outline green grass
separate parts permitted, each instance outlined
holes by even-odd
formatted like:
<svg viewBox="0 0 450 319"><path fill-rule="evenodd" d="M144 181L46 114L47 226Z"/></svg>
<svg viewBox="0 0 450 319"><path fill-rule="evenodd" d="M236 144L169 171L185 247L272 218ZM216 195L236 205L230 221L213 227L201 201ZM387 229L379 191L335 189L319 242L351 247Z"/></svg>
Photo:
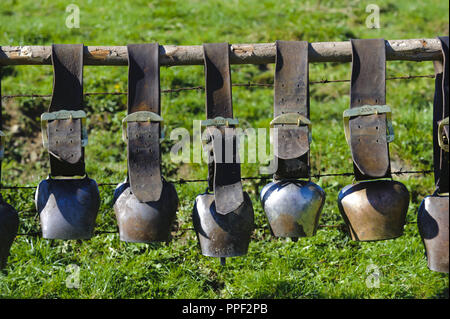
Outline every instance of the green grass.
<svg viewBox="0 0 450 319"><path fill-rule="evenodd" d="M0 276L0 297L11 298L448 298L448 275L428 271L423 246L415 223L417 210L423 197L433 192L433 175L403 175L395 178L408 186L411 198L404 235L394 240L365 243L351 241L346 233L337 228L320 228L315 237L301 239L297 242L272 237L258 197L263 181L246 181L243 186L253 200L256 226L247 256L227 259L227 265L223 268L217 259L202 256L193 230L191 213L195 196L205 190L205 183L176 184L180 202L174 239L168 244L130 244L119 241L118 234L99 234L87 241L46 240L39 237L18 236L13 244L7 268ZM376 1L381 8L380 29L367 29L365 7L374 1L199 1L59 1L3 0L0 9L0 45L48 45L52 43L83 43L87 45L120 45L157 41L161 44L197 45L206 42L253 43L280 40L343 41L353 38L383 38L388 39L429 38L448 34L448 3L444 1L413 2L405 0ZM432 143L431 128L434 79L425 78L405 81L387 81L387 102L392 106L396 138L390 147L394 168L421 170L432 168ZM48 158L40 143L39 115L48 108L49 99L16 98L4 100L4 131L8 134L2 179L4 185L35 185L48 174ZM351 154L345 141L341 116L349 104L349 82L310 85L313 132L311 155L313 172L352 172ZM89 145L86 150L87 172L98 182L117 182L124 179L126 172L126 150L121 138L121 120L126 112L126 96L86 96L85 101L89 116ZM269 88L251 88L233 87L234 115L251 127L266 127L272 118L273 90ZM162 95L162 112L168 132L177 127L192 129L192 119L204 119L204 91L184 91ZM52 87L52 66L17 66L2 68L2 94L50 94ZM127 67L88 67L84 67L84 92L122 92L127 90ZM20 212L20 233L40 231L39 220L33 204L34 189L2 189L3 198ZM320 224L343 225L336 202L339 189L352 182L352 177L323 177L315 181L328 193ZM204 85L203 66L161 68L161 89ZM177 165L169 161L168 152L172 144L167 135L163 143L163 171L166 178L173 180L181 178L206 178L206 165ZM274 66L232 65L233 83L273 83ZM350 63L310 63L310 80L350 79ZM97 222L97 230L117 230L112 203L113 186L102 186L101 190L102 203ZM387 76L434 74L432 62L387 62ZM71 3L79 4L81 12L79 29L65 28L65 6ZM66 288L71 263L80 266L80 288ZM381 275L379 288L367 288L370 265L376 265ZM242 176L257 175L258 165L242 164Z"/></svg>

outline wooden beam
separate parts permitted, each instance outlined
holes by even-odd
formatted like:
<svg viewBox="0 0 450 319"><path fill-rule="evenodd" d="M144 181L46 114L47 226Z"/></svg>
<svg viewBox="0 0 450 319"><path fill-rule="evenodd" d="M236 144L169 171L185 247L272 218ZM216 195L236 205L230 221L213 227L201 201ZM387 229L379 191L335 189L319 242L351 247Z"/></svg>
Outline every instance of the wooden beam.
<svg viewBox="0 0 450 319"><path fill-rule="evenodd" d="M437 39L409 39L405 40L386 40L386 60L430 61L442 59L441 46ZM0 65L50 65L51 46L2 46L0 50ZM275 63L275 43L262 43L260 44L230 44L230 59L232 64L264 64ZM164 66L189 65L203 65L202 45L190 46L160 45L160 63ZM351 48L349 40L344 42L322 42L310 43L309 50L309 62L351 62ZM126 46L86 46L84 50L84 65L128 65Z"/></svg>

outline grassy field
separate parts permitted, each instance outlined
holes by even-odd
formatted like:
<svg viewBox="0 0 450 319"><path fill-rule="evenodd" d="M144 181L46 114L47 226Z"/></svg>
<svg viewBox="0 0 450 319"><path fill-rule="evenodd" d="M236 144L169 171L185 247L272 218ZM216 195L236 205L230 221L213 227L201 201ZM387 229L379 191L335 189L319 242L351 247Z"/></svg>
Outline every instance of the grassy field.
<svg viewBox="0 0 450 319"><path fill-rule="evenodd" d="M411 198L404 235L398 239L378 242L353 242L341 228L321 227L315 237L302 239L297 242L272 237L257 195L266 182L262 180L244 181L244 188L252 196L256 226L247 256L228 259L224 268L217 259L202 256L193 229L191 214L195 196L205 190L206 183L176 184L180 205L171 243L133 244L121 242L117 233L98 234L88 241L45 240L37 236L18 235L13 245L7 268L0 275L0 297L5 298L448 298L449 276L428 270L416 222L416 212L423 198L434 191L433 175L396 175L410 192ZM186 1L124 1L104 0L62 1L2 0L0 8L0 45L49 45L53 43L83 43L87 45L122 45L157 41L161 44L197 45L207 42L247 43L272 42L276 40L345 41L351 38L383 38L388 39L431 38L449 33L449 3L439 0L415 2L404 0L362 1L278 1L274 0ZM393 170L427 170L432 168L432 143L431 128L434 78L387 81L387 102L393 107L393 120L396 136L390 147ZM41 144L39 116L48 108L50 98L16 98L3 100L4 130L8 135L2 173L2 185L36 185L49 174L48 156ZM345 141L341 115L349 105L349 82L310 85L311 119L314 125L311 153L312 173L352 172L351 154ZM95 95L84 98L89 118L89 144L86 150L87 173L99 183L117 183L124 179L126 172L126 150L121 138L121 119L126 115L126 95ZM273 88L233 87L234 115L247 127L266 127L273 116ZM204 91L198 90L162 94L162 113L168 133L177 126L192 130L192 120L205 118ZM2 95L23 94L51 94L53 78L51 66L1 67ZM84 92L125 92L127 88L127 67L84 67ZM3 198L20 212L20 233L40 232L39 219L33 203L34 189L2 189ZM320 225L344 225L336 203L338 191L353 181L352 177L324 177L312 180L326 190L327 199L320 221ZM161 89L204 86L203 66L161 67ZM162 144L164 176L169 180L206 178L207 165L170 163L168 152L173 144L167 135ZM233 83L273 83L274 66L232 65ZM350 63L310 63L310 81L350 79ZM105 185L100 188L102 202L97 221L97 231L113 231L117 229L112 203L114 186ZM434 74L432 62L388 62L387 77ZM80 9L80 28L70 29L65 26L66 5L76 3ZM380 29L366 28L366 5L376 3L380 8ZM79 288L68 288L67 281L74 273L70 265L78 265L80 278ZM242 164L242 176L257 176L258 164ZM380 275L378 288L367 286L375 272L370 268L375 266Z"/></svg>

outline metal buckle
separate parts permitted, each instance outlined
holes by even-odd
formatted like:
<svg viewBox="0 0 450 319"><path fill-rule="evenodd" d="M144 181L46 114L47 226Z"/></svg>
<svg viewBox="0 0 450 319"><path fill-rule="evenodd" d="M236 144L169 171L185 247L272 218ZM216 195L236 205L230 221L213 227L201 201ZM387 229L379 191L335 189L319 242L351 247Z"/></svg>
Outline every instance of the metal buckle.
<svg viewBox="0 0 450 319"><path fill-rule="evenodd" d="M444 130L444 126L449 125L449 117L446 117L438 123L438 142L439 146L446 152L449 152L449 142L448 137L445 133Z"/></svg>
<svg viewBox="0 0 450 319"><path fill-rule="evenodd" d="M44 148L48 148L48 138L47 131L48 121L59 120L78 119L82 119L82 126L81 130L82 134L81 139L81 146L84 147L88 144L88 136L86 126L86 114L83 110L73 111L61 110L55 112L43 113L41 116L41 125L43 144Z"/></svg>
<svg viewBox="0 0 450 319"><path fill-rule="evenodd" d="M201 123L202 126L208 126L206 127L213 126L227 126L225 127L235 126L239 124L238 119L232 118L226 118L218 116L213 119L211 119L203 120Z"/></svg>
<svg viewBox="0 0 450 319"><path fill-rule="evenodd" d="M296 113L286 113L278 116L273 119L270 123L270 127L272 128L276 125L296 125L300 127L300 126L304 125L308 126L308 140L311 145L312 139L312 124L310 120L306 117L300 114Z"/></svg>
<svg viewBox="0 0 450 319"><path fill-rule="evenodd" d="M159 115L153 112L147 111L140 111L138 112L134 112L130 114L127 115L122 121L122 138L125 143L127 143L128 139L127 130L127 123L130 122L159 122L162 129L163 123L163 118Z"/></svg>
<svg viewBox="0 0 450 319"><path fill-rule="evenodd" d="M4 151L5 139L6 135L0 130L0 159L1 161L4 157Z"/></svg>
<svg viewBox="0 0 450 319"><path fill-rule="evenodd" d="M394 140L394 131L392 123L391 114L391 108L387 105L364 105L362 106L348 109L344 111L343 116L345 137L348 144L350 145L349 121L350 117L370 115L377 114L381 114L386 113L386 122L387 130L386 141L389 143Z"/></svg>

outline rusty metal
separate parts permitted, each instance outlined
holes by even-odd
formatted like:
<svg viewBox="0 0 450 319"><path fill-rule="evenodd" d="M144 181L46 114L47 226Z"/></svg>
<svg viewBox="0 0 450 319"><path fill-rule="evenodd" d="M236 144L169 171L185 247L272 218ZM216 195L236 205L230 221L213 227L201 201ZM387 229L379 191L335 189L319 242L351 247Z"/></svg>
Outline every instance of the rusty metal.
<svg viewBox="0 0 450 319"><path fill-rule="evenodd" d="M419 232L422 238L426 251L428 267L431 270L439 272L449 273L449 196L432 195L425 198L419 208L417 220L418 224Z"/></svg>
<svg viewBox="0 0 450 319"><path fill-rule="evenodd" d="M39 212L43 238L52 239L88 239L92 237L95 226L95 222L100 204L100 197L97 183L92 179L86 177L82 179L72 179L68 180L60 179L53 179L49 178L40 182L36 190L35 199L37 211Z"/></svg>
<svg viewBox="0 0 450 319"><path fill-rule="evenodd" d="M197 196L193 211L193 220L194 228L197 234L202 254L206 256L223 258L226 257L234 257L244 255L247 253L250 241L251 234L254 228L254 213L251 200L247 193L244 191L244 202L236 210L225 215L220 214L216 211L214 194L206 192Z"/></svg>
<svg viewBox="0 0 450 319"><path fill-rule="evenodd" d="M10 254L10 249L18 230L19 222L18 214L16 210L10 205L3 201L1 194L0 195L0 269L3 269L6 265L8 257Z"/></svg>
<svg viewBox="0 0 450 319"><path fill-rule="evenodd" d="M289 237L293 238L315 236L317 229L319 220L325 200L325 192L317 185L309 181L275 181L268 184L262 189L260 197L263 208L267 216L273 234L277 237Z"/></svg>
<svg viewBox="0 0 450 319"><path fill-rule="evenodd" d="M175 219L179 201L175 187L170 183L163 180L163 185L161 195L158 201L148 202L142 202L133 194L129 183L127 182L118 185L114 194L114 208L119 229L120 238L122 241L138 243L149 243L157 241L169 241L171 238L170 230Z"/></svg>
<svg viewBox="0 0 450 319"><path fill-rule="evenodd" d="M375 181L365 181L344 187L338 195L338 203L339 209L348 227L352 239L359 241L371 241L391 239L401 236L406 222L406 217L409 201L409 193L406 187L400 182L389 180L377 180Z"/></svg>

